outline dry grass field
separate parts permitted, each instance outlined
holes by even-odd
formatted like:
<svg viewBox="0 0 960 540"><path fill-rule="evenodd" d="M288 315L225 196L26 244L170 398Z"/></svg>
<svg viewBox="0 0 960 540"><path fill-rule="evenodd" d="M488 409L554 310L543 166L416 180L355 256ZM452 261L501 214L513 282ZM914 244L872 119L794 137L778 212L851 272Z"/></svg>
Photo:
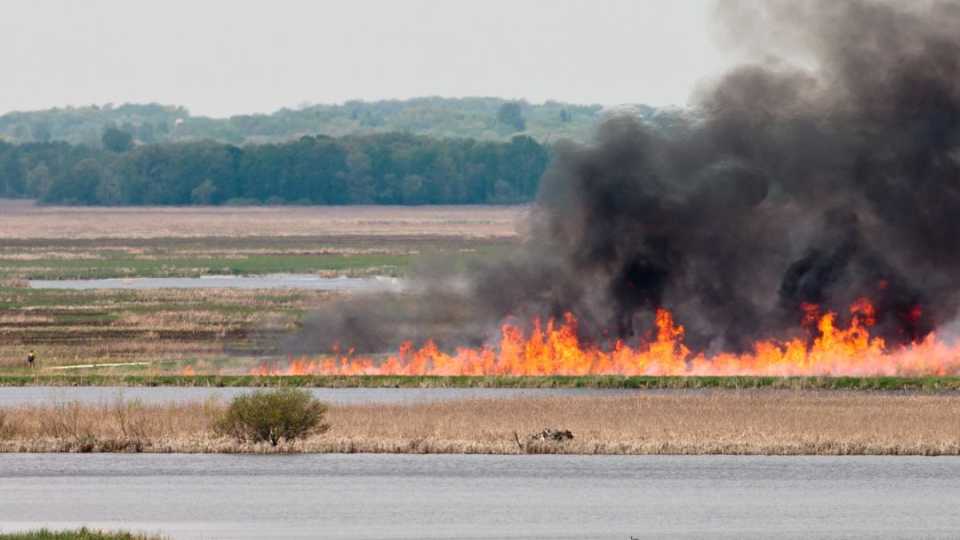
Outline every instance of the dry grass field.
<svg viewBox="0 0 960 540"><path fill-rule="evenodd" d="M139 369L143 373L178 371L186 360L197 370L207 362L231 354L269 354L275 337L294 328L304 312L329 299L333 293L319 291L212 289L106 290L85 291L20 289L0 289L0 369L23 368L27 351L35 351L41 371L49 372L49 368L70 364L154 362L154 367Z"/></svg>
<svg viewBox="0 0 960 540"><path fill-rule="evenodd" d="M430 253L457 256L462 253L495 250L514 243L527 211L522 207L246 207L126 208L42 207L22 202L0 201L0 280L194 276L217 274L259 274L285 272L339 274L401 274L414 256Z"/></svg>
<svg viewBox="0 0 960 540"><path fill-rule="evenodd" d="M384 206L304 207L78 207L35 206L31 203L22 201L0 201L0 239L146 239L169 238L329 236L443 236L468 237L513 237L527 208L517 206L434 206L396 207Z"/></svg>
<svg viewBox="0 0 960 540"><path fill-rule="evenodd" d="M621 397L574 397L473 400L406 405L331 406L327 421L333 426L326 434L279 446L245 445L213 435L212 422L226 404L216 402L151 406L121 402L96 406L62 404L1 410L0 451L284 452L495 453L659 454L870 455L960 455L960 395L902 395L867 393L754 390L697 392L643 393ZM559 443L527 440L528 435L546 428L571 430L574 440Z"/></svg>

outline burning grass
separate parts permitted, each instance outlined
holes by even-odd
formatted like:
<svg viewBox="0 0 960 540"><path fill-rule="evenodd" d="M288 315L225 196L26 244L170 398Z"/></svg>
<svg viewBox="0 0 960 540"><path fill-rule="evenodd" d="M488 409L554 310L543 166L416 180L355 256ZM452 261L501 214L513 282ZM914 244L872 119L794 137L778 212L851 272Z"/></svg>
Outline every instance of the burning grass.
<svg viewBox="0 0 960 540"><path fill-rule="evenodd" d="M753 390L658 393L637 393L630 396L530 398L498 400L477 399L402 405L367 405L331 406L327 418L332 428L326 433L273 448L268 444L248 444L217 436L214 425L226 406L218 402L153 405L120 402L98 405L61 404L3 409L0 449L10 452L342 452L455 453L700 454L841 455L960 455L960 395L903 395L824 392ZM541 432L546 427L570 430L575 438L563 442L535 441L517 444L529 434Z"/></svg>
<svg viewBox="0 0 960 540"><path fill-rule="evenodd" d="M217 375L190 373L194 369L183 369L178 373L111 373L100 369L94 372L41 371L24 369L16 373L0 374L0 386L77 386L272 387L359 388L581 388L659 390L748 390L752 389L938 393L960 391L960 377L793 377L751 376L631 376L609 375L571 376L401 376L367 375L346 376L332 375ZM201 366L209 362L198 362Z"/></svg>
<svg viewBox="0 0 960 540"><path fill-rule="evenodd" d="M402 344L397 353L381 359L353 355L351 351L314 359L298 359L281 366L262 365L251 372L260 375L471 375L475 376L506 375L523 376L588 375L741 376L960 376L960 343L947 343L932 332L922 340L889 348L883 338L870 335L876 312L868 299L862 297L852 305L845 325L834 312L820 313L818 306L811 305L804 318L805 336L785 340L759 340L745 353L707 353L693 351L684 343L685 328L675 322L669 310L658 308L653 336L631 345L619 339L603 344L584 341L579 336L577 319L569 312L562 321L549 320L544 326L535 318L530 331L512 322L502 324L499 342L479 347L459 347L453 352L442 351L431 339L418 349L409 341Z"/></svg>

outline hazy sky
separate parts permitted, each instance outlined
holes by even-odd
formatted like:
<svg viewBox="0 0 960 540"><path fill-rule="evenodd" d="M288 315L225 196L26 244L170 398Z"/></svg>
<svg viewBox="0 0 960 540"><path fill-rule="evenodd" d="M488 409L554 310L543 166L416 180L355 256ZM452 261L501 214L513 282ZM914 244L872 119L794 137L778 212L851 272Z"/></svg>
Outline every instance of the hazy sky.
<svg viewBox="0 0 960 540"><path fill-rule="evenodd" d="M300 104L424 96L489 96L609 104L638 103L683 105L697 79L717 73L727 61L710 39L709 0L349 0L335 1L259 0L4 0L0 26L1 112L93 103L154 102L185 105L195 114L222 116L238 113L265 112Z"/></svg>

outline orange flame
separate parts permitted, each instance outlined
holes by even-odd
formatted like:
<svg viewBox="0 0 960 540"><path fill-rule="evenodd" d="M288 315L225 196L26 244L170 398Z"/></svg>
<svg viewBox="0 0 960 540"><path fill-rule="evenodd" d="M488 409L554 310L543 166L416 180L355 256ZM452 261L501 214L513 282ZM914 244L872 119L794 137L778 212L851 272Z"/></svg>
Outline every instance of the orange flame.
<svg viewBox="0 0 960 540"><path fill-rule="evenodd" d="M813 342L798 338L784 342L768 340L756 342L751 352L743 354L723 353L709 356L693 352L684 345L684 327L675 323L671 313L663 308L656 311L656 338L643 345L634 347L618 340L610 350L581 343L577 335L577 320L569 312L560 324L550 319L544 327L538 319L529 333L512 324L502 325L500 342L498 347L458 348L454 353L444 353L431 340L418 349L409 342L403 344L397 353L378 363L371 358L354 358L351 352L318 359L297 359L278 369L264 365L252 370L255 375L504 375L527 376L612 374L629 375L741 375L806 376L935 375L960 374L960 346L948 346L931 334L921 342L888 350L882 337L871 337L869 329L876 321L875 309L867 299L859 299L850 308L850 325L845 328L838 327L836 313L819 314L819 305L803 305L803 321L808 324L817 323Z"/></svg>

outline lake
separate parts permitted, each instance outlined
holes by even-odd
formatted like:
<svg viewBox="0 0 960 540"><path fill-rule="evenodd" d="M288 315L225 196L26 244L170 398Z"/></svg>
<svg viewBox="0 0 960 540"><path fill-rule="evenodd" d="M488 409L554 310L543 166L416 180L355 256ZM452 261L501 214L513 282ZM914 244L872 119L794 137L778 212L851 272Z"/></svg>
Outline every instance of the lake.
<svg viewBox="0 0 960 540"><path fill-rule="evenodd" d="M858 538L890 537L957 538L959 529L960 459L911 457L537 456L395 455L132 455L0 454L0 531L13 531L43 526L59 528L84 525L162 533L176 539L225 538L436 539L511 539L748 538Z"/></svg>

